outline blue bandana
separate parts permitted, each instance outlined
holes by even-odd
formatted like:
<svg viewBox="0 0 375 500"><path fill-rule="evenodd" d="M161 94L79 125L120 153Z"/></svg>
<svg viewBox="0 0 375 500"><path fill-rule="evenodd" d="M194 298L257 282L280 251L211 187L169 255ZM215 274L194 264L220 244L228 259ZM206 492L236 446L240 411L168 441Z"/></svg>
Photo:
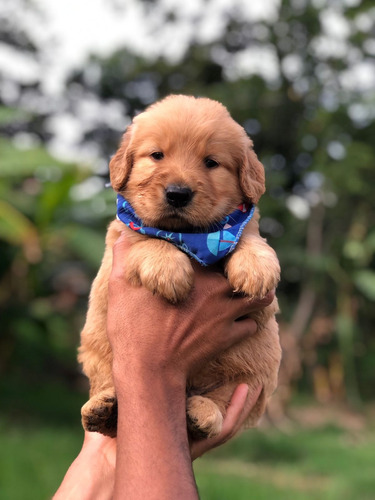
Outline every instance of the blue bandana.
<svg viewBox="0 0 375 500"><path fill-rule="evenodd" d="M203 233L200 230L182 233L162 230L156 228L144 226L141 220L137 216L133 208L127 200L119 194L117 196L117 218L131 229L145 235L152 237L163 239L170 242L176 246L181 250L198 261L201 265L206 266L211 265L217 262L233 251L246 225L252 219L255 209L255 204L248 205L244 203L239 206L236 210L224 218L221 222L214 224Z"/></svg>

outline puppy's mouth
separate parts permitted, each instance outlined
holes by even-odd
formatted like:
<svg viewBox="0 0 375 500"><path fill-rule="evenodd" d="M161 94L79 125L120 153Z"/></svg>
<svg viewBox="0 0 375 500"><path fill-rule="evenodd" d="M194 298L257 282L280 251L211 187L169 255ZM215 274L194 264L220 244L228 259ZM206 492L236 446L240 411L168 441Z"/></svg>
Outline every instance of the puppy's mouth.
<svg viewBox="0 0 375 500"><path fill-rule="evenodd" d="M196 229L196 225L194 225L190 219L188 207L184 208L177 208L166 206L164 210L159 219L156 225L159 228L163 230L177 230L187 232L191 231Z"/></svg>
<svg viewBox="0 0 375 500"><path fill-rule="evenodd" d="M163 230L170 230L188 233L201 233L206 232L216 225L223 218L221 217L214 219L203 218L202 213L198 214L194 207L188 207L181 209L173 209L166 206L158 219L153 225L153 226Z"/></svg>

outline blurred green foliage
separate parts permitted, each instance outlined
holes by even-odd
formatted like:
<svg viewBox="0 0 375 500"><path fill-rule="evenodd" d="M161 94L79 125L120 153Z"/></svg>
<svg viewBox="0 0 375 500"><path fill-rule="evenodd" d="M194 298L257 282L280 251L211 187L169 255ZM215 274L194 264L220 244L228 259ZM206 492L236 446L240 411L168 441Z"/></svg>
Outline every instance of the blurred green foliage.
<svg viewBox="0 0 375 500"><path fill-rule="evenodd" d="M194 30L182 59L176 61L162 56L148 59L126 48L105 57L94 56L67 76L63 95L54 98L45 94L42 73L30 84L5 71L0 74L0 395L1 401L0 498L48 498L55 490L79 448L82 435L78 412L87 395L87 384L76 362L76 350L86 311L89 288L101 261L106 226L115 213L115 194L105 187L107 176L104 167L132 116L154 101L173 92L205 96L221 101L254 140L255 148L266 169L267 193L260 201L261 231L278 253L283 271L278 293L282 312L279 319L284 354L279 389L271 401L269 417L275 421L289 411L291 396L301 401L315 399L322 403L345 403L364 410L363 403L374 401L375 325L375 153L375 90L366 86L374 51L374 8L371 0L357 2L281 0L276 18L248 21L238 8L239 2L227 2L217 36L204 43ZM203 499L258 498L368 500L374 498L374 429L358 430L355 423L349 432L334 426L311 429L253 431L194 464L197 481ZM21 17L9 18L10 6L22 13L34 5L27 0L13 0L0 5L0 41L16 52L37 62L49 59L28 35ZM172 3L155 0L141 0L145 22L153 25L155 40L166 25L175 34L184 20ZM53 126L61 122L78 134L70 152L90 149L95 152L96 161L63 161L51 153L61 140ZM258 60L270 55L274 65L266 71ZM200 19L192 19L198 31ZM258 65L264 70L249 71ZM159 29L152 21L159 18Z"/></svg>
<svg viewBox="0 0 375 500"><path fill-rule="evenodd" d="M50 156L44 146L20 151L7 139L2 139L0 145L0 250L1 254L0 269L0 305L1 309L0 366L3 409L25 419L29 412L35 417L53 418L53 411L46 412L31 403L34 396L39 403L43 400L36 395L40 388L54 381L77 390L82 384L76 360L76 350L80 328L83 323L90 283L100 263L104 247L104 233L108 214L98 214L91 208L92 200L73 201L69 191L90 176L92 171L85 167L60 162ZM113 192L103 190L96 198L102 200L104 205L114 203ZM52 405L58 419L60 410L51 396L52 391L46 399L46 406ZM27 397L31 390L32 397Z"/></svg>
<svg viewBox="0 0 375 500"><path fill-rule="evenodd" d="M39 110L37 103L44 97L41 81L28 86L11 81L18 88L19 98L10 103L4 100L0 109L0 304L1 311L0 373L8 382L2 384L6 410L11 415L38 417L35 407L25 405L25 391L53 381L75 391L86 389L75 360L79 331L83 323L90 283L99 265L104 245L105 227L114 214L114 194L92 166L60 161L47 152L51 141L50 119L60 119L59 110L79 121L79 105L86 100L97 103L99 114L89 127L86 120L80 138L81 146L95 145L98 157L105 160L114 152L120 138L119 126L99 112L111 106L122 110L124 128L130 117L153 101L171 93L202 95L222 101L253 138L256 150L266 169L267 193L259 203L262 214L261 231L278 253L282 268L282 280L278 291L282 312L280 319L282 338L294 340L285 344L283 384L291 389L311 394L321 401L344 401L356 405L373 398L375 351L373 328L375 320L375 211L374 124L371 113L375 102L375 92L343 84L357 62L367 63L366 41L369 32L358 28L360 15L374 16L370 13L371 1L352 6L339 6L351 28L347 41L347 57L318 52L315 47L324 34L323 21L328 11L320 3L282 1L277 21L257 21L251 24L228 7L223 32L218 39L205 43L193 38L182 59L174 62L161 57L150 61L124 48L105 58L92 56L85 66L77 69L68 77L63 102ZM278 76L233 71L233 59L247 51L251 63L251 50L272 47ZM16 40L7 40L19 50L32 54L38 49L13 31ZM178 18L167 11L165 21L178 30ZM149 17L159 2L147 2ZM51 418L51 413L42 409L39 417Z"/></svg>

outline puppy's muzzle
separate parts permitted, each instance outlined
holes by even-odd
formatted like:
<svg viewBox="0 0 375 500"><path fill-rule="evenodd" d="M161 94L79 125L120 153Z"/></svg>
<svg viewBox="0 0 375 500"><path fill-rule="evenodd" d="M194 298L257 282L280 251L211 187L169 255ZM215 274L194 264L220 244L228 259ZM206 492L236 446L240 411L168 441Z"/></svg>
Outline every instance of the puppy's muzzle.
<svg viewBox="0 0 375 500"><path fill-rule="evenodd" d="M190 188L183 186L173 185L169 185L165 190L167 203L175 208L182 208L188 205L192 199L194 194Z"/></svg>

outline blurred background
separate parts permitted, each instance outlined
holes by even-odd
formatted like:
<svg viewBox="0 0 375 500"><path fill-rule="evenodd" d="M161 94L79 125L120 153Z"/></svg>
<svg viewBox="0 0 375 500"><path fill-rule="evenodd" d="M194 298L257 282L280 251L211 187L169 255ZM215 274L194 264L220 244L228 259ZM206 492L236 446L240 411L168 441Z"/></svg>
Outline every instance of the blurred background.
<svg viewBox="0 0 375 500"><path fill-rule="evenodd" d="M267 193L261 200L261 231L279 255L283 274L278 293L282 312L279 319L284 353L279 388L259 429L251 431L197 462L195 469L202 499L375 499L375 404L375 334L375 161L375 8L372 0L188 0L105 0L52 2L47 0L0 0L0 498L5 499L41 499L51 497L81 445L80 406L87 398L87 384L76 361L76 350L84 321L90 284L101 262L106 226L115 214L115 193L108 187L108 162L133 115L170 92L205 96L221 101L254 140L256 150L266 169Z"/></svg>

